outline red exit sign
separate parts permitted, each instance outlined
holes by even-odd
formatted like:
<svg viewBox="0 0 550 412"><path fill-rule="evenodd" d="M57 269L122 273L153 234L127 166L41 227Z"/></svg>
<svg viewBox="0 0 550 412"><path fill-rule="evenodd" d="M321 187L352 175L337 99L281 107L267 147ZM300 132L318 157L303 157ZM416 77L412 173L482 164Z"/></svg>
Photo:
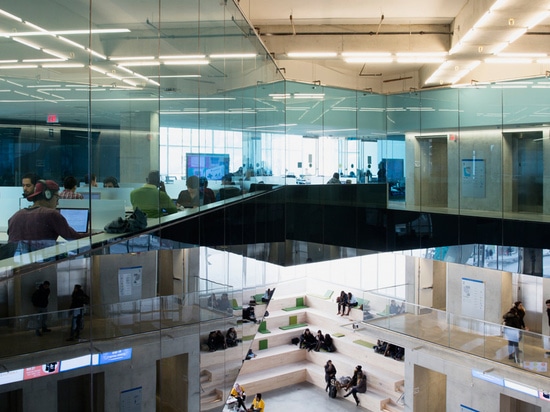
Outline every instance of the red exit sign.
<svg viewBox="0 0 550 412"><path fill-rule="evenodd" d="M56 114L48 114L47 119L47 123L58 123L58 115Z"/></svg>

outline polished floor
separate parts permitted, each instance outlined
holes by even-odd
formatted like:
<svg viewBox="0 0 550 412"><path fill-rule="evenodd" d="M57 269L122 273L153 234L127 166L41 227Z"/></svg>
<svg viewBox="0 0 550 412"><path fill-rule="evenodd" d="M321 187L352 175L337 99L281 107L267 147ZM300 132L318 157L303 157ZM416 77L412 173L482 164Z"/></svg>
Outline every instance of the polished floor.
<svg viewBox="0 0 550 412"><path fill-rule="evenodd" d="M303 382L299 384L263 393L262 396L265 402L265 412L302 411L322 412L369 411L369 410L360 406L356 406L354 402L349 401L339 396L333 399L322 389L310 383Z"/></svg>

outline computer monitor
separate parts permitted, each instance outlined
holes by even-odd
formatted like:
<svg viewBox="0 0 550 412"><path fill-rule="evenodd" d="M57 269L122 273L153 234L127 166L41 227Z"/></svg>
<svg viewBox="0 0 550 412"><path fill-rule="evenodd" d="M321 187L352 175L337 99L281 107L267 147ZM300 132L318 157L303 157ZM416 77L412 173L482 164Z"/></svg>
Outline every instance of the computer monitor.
<svg viewBox="0 0 550 412"><path fill-rule="evenodd" d="M187 177L192 176L205 177L209 180L221 180L223 176L229 173L229 167L230 161L229 154L215 154L193 153L186 153Z"/></svg>

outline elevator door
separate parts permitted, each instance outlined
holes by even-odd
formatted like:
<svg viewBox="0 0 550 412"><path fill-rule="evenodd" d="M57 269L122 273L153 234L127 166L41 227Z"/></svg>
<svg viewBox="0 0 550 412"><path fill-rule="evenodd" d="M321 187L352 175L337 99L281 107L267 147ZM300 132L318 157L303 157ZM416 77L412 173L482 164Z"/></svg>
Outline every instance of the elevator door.
<svg viewBox="0 0 550 412"><path fill-rule="evenodd" d="M513 155L513 175L516 191L518 212L542 213L543 207L543 169L542 132L538 131L536 132L522 132L512 133Z"/></svg>
<svg viewBox="0 0 550 412"><path fill-rule="evenodd" d="M417 176L420 182L420 195L421 197L420 204L426 206L447 207L448 201L448 180L447 141L446 136L433 136L429 138L418 138L420 153L420 176Z"/></svg>

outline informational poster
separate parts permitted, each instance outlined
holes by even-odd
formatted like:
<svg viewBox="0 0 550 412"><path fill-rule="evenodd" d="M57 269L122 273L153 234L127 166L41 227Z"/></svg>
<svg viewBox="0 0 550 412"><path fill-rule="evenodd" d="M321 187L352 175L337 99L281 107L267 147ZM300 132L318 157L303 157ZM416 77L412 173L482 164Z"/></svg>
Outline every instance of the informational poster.
<svg viewBox="0 0 550 412"><path fill-rule="evenodd" d="M483 281L475 280L466 278L462 278L462 315L483 320L484 314L484 307L485 295L484 297L485 286Z"/></svg>
<svg viewBox="0 0 550 412"><path fill-rule="evenodd" d="M142 401L142 387L137 387L132 389L120 392L120 412L141 412L142 408L141 409Z"/></svg>
<svg viewBox="0 0 550 412"><path fill-rule="evenodd" d="M118 275L119 293L119 297L121 302L137 300L141 299L142 283L142 266L137 266L133 267L119 268Z"/></svg>
<svg viewBox="0 0 550 412"><path fill-rule="evenodd" d="M474 158L470 159L462 159L461 195L464 197L483 198L486 196L485 191L485 163L484 159L479 159Z"/></svg>

